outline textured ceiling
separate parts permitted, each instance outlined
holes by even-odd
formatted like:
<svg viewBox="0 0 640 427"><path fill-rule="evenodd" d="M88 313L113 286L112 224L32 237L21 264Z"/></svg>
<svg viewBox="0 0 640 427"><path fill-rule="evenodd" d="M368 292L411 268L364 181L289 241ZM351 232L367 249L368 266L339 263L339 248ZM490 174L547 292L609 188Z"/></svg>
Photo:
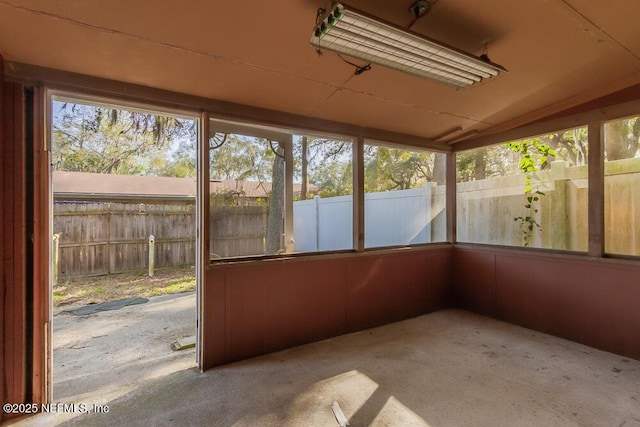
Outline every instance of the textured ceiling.
<svg viewBox="0 0 640 427"><path fill-rule="evenodd" d="M330 6L323 0L222 1L210 0L177 1L0 0L0 52L6 60L42 66L301 115L451 142L472 135L482 135L532 121L576 105L640 83L640 3L636 0L597 1L593 0L438 0L430 13L413 24L411 30L478 56L487 40L490 59L508 69L508 73L474 87L458 90L379 66L356 77L353 68L329 51L320 56L308 44L318 8ZM413 0L356 0L346 3L404 28L413 22L407 11Z"/></svg>

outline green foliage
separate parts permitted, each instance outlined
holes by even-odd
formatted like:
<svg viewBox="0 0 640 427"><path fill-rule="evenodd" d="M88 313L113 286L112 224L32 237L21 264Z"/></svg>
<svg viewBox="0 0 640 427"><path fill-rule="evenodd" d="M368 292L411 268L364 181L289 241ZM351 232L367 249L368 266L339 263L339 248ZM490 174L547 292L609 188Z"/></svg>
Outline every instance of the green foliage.
<svg viewBox="0 0 640 427"><path fill-rule="evenodd" d="M464 182L480 180L501 176L510 175L516 173L518 169L518 156L504 144L502 144L461 152L456 155L457 177L457 182Z"/></svg>
<svg viewBox="0 0 640 427"><path fill-rule="evenodd" d="M605 125L605 158L608 160L614 160L637 157L640 153L640 116L636 116L631 118L610 122Z"/></svg>
<svg viewBox="0 0 640 427"><path fill-rule="evenodd" d="M110 107L86 105L67 102L53 101L53 122L52 137L54 170L101 173L164 176L184 176L195 177L195 145L197 130L196 120L184 119Z"/></svg>
<svg viewBox="0 0 640 427"><path fill-rule="evenodd" d="M196 178L196 155L197 121L113 107L60 101L53 101L53 161L55 170L101 173L183 177ZM310 198L316 195L327 197L353 194L352 163L352 142L308 136L303 147L299 142L294 143L294 180L301 182L303 175L310 185L303 197ZM276 157L268 140L257 138L230 134L225 136L223 145L215 138L211 141L210 158L210 176L212 180L227 180L271 182ZM434 176L433 153L421 153L376 146L367 146L365 157L365 173L366 191L381 191L421 187ZM225 192L212 195L211 202L218 205L236 204L241 194ZM269 204L268 197L262 203Z"/></svg>
<svg viewBox="0 0 640 427"><path fill-rule="evenodd" d="M364 183L366 192L376 192L394 190L402 190L422 187L427 183L434 180L434 153L403 150L378 146L367 146L365 150L365 165L364 170L365 174Z"/></svg>
<svg viewBox="0 0 640 427"><path fill-rule="evenodd" d="M500 144L457 153L456 157L457 169L457 182L463 182L493 178L494 177L512 175L524 169L518 164L523 160L520 150L519 144L527 144L526 150L533 156L539 156L538 147L546 147L555 154L554 156L546 155L547 159L543 159L539 169L544 169L549 165L551 158L564 160L569 166L578 166L586 164L588 152L588 136L586 127L582 127L544 135L534 138L530 138L523 141L506 144ZM513 149L508 145L512 144Z"/></svg>
<svg viewBox="0 0 640 427"><path fill-rule="evenodd" d="M352 143L345 141L307 136L305 148L303 142L304 136L295 142L293 147L294 161L294 181L302 181L306 178L313 187L307 191L306 198L310 199L317 195L324 197L332 197L352 194ZM306 171L302 168L304 163ZM306 148L306 153L302 152Z"/></svg>
<svg viewBox="0 0 640 427"><path fill-rule="evenodd" d="M588 134L587 127L582 127L564 131L542 135L537 138L542 145L547 146L554 150L557 159L561 159L571 166L578 166L587 164L588 148Z"/></svg>
<svg viewBox="0 0 640 427"><path fill-rule="evenodd" d="M195 290L196 286L196 279L194 275L188 275L182 278L173 280L169 280L164 286L156 286L150 289L149 292L150 296L157 296L169 294L173 294L185 292L190 292Z"/></svg>
<svg viewBox="0 0 640 427"><path fill-rule="evenodd" d="M340 161L326 161L316 167L309 173L309 181L317 187L316 194L322 197L333 197L351 194L353 193L352 166L352 162Z"/></svg>
<svg viewBox="0 0 640 427"><path fill-rule="evenodd" d="M524 192L525 202L524 206L527 211L526 215L514 217L514 220L520 224L523 240L523 245L526 247L530 245L534 229L541 230L541 226L536 219L540 197L545 196L543 192L538 190L540 180L536 173L549 166L549 157L557 157L557 152L548 145L543 143L538 139L533 138L519 141L509 142L505 146L514 152L519 154L521 159L518 165L519 169L524 173L525 179L525 188Z"/></svg>
<svg viewBox="0 0 640 427"><path fill-rule="evenodd" d="M239 199L245 194L244 191L239 191L223 190L225 191L220 191L210 194L210 206L237 206L239 203Z"/></svg>
<svg viewBox="0 0 640 427"><path fill-rule="evenodd" d="M238 180L268 182L271 180L271 173L275 155L267 140L251 137L229 134L223 144L210 150L210 178L216 180Z"/></svg>
<svg viewBox="0 0 640 427"><path fill-rule="evenodd" d="M364 179L365 191L370 192L386 191L400 189L418 188L423 186L434 179L434 153L411 151L380 146L366 145L364 155ZM352 145L348 142L328 139L307 137L307 146L308 176L309 182L315 186L315 192L311 191L307 194L307 199L316 195L323 197L332 197L353 194L353 182ZM301 144L294 144L294 159L302 158ZM304 175L299 161L295 170L300 176Z"/></svg>

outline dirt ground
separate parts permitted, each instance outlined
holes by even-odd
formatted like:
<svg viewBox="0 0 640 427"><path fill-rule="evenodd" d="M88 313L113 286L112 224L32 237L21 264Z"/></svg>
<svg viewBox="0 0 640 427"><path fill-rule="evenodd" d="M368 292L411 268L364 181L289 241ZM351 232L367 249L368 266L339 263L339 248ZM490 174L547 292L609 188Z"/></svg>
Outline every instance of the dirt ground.
<svg viewBox="0 0 640 427"><path fill-rule="evenodd" d="M171 350L171 343L182 338L195 335L196 300L194 291L178 294L153 297L147 303L127 306L119 310L101 312L80 317L61 311L53 317L53 361L53 402L59 402L99 404L125 394L142 382L158 376L184 369L196 369L195 348L178 351ZM59 422L62 415L58 414L53 421Z"/></svg>
<svg viewBox="0 0 640 427"><path fill-rule="evenodd" d="M149 297L193 291L196 283L194 267L188 266L160 269L156 270L153 277L149 277L147 272L136 272L61 280L53 289L53 299L54 309L66 309L72 306L78 306L94 304L126 298L139 297Z"/></svg>
<svg viewBox="0 0 640 427"><path fill-rule="evenodd" d="M157 270L152 278L141 272L73 279L61 281L53 289L54 310L52 328L52 404L85 404L90 408L94 405L102 405L128 393L146 381L182 370L197 369L195 347L174 352L171 345L174 341L196 335L196 316L195 271L192 266ZM147 303L126 306L120 309L78 316L67 311L87 305L136 297L149 298ZM50 413L39 417L37 425L57 425L73 419L79 414L71 412Z"/></svg>

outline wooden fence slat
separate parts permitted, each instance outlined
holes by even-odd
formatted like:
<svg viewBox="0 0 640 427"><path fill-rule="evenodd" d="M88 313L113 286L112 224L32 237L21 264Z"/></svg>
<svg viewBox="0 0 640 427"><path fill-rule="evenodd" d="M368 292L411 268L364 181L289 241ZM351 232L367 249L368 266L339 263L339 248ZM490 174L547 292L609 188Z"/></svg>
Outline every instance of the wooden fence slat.
<svg viewBox="0 0 640 427"><path fill-rule="evenodd" d="M266 235L266 218L267 210L265 206L212 206L210 210L210 252L213 257L227 257L264 254L264 243Z"/></svg>
<svg viewBox="0 0 640 427"><path fill-rule="evenodd" d="M54 220L53 233L60 233L59 279L110 274L128 271L145 271L148 267L148 235L153 234L156 238L156 267L163 267L185 265L193 265L195 261L195 207L193 202L184 204L151 204L104 202L56 202L54 206Z"/></svg>
<svg viewBox="0 0 640 427"><path fill-rule="evenodd" d="M142 204L107 202L57 202L54 206L54 219L53 234L60 233L59 251L59 280L77 277L111 274L132 271L145 271L148 267L148 235L155 235L155 267L190 265L195 264L195 207L193 202L182 204ZM226 257L263 254L266 229L266 206L224 206L211 208L211 237L210 248L214 256Z"/></svg>

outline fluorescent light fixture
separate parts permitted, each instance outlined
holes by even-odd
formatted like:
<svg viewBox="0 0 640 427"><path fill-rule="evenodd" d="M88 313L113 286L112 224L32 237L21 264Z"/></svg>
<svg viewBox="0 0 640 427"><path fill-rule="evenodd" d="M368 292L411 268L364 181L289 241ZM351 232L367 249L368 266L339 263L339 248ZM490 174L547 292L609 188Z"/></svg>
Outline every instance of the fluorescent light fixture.
<svg viewBox="0 0 640 427"><path fill-rule="evenodd" d="M425 78L434 80L460 88L469 86L497 76L506 70L502 67L489 61L485 56L480 58L451 48L414 33L370 17L364 13L337 3L320 18L311 37L311 45L318 48L335 52Z"/></svg>

